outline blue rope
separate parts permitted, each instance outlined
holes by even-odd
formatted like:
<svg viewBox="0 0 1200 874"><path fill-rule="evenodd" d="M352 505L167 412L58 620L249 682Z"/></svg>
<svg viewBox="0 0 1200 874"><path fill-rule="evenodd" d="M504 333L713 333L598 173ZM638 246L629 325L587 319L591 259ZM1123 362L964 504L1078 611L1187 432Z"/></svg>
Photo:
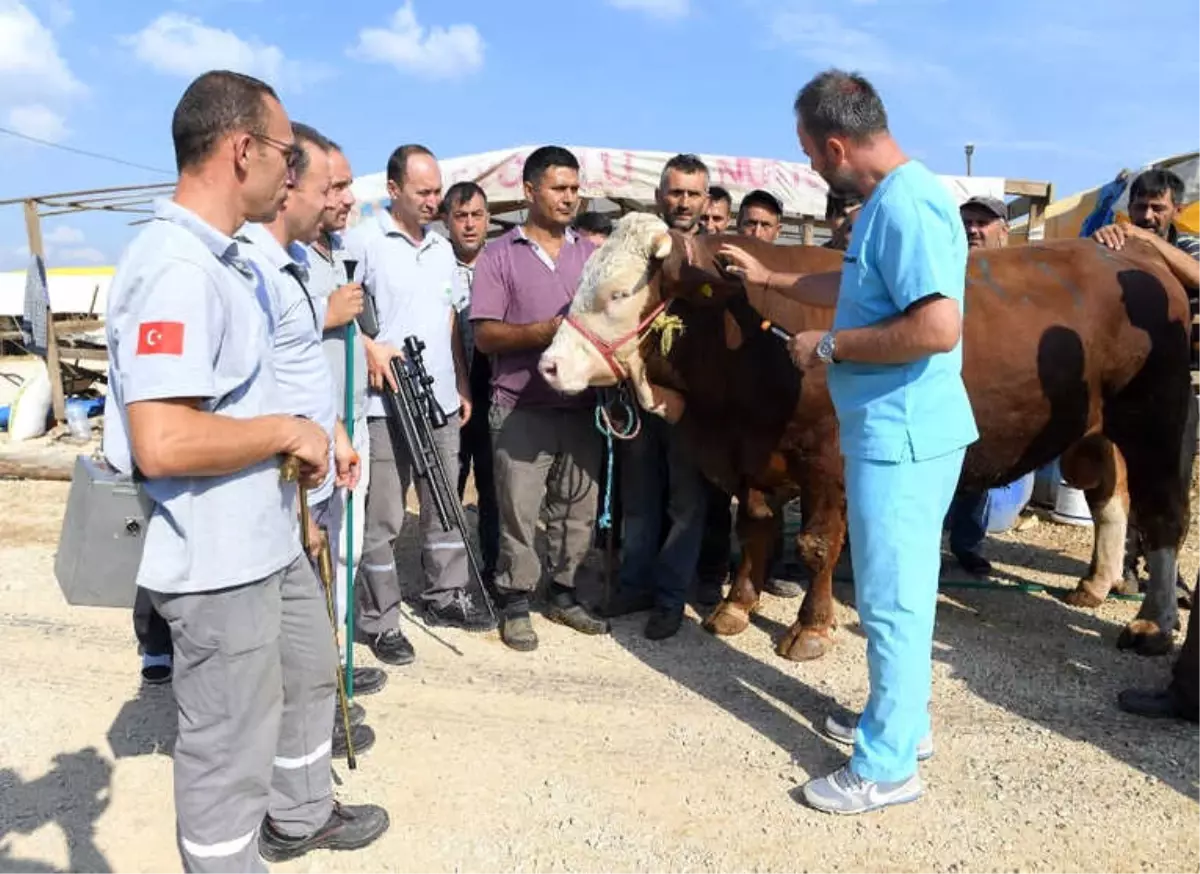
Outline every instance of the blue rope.
<svg viewBox="0 0 1200 874"><path fill-rule="evenodd" d="M611 503L614 461L614 438L624 440L633 438L640 430L640 422L635 404L631 403L623 387L616 392L615 402L624 407L624 411L627 415L627 423L624 429L619 430L614 427L608 408L611 401L606 399L607 392L602 391L598 397L594 413L595 426L605 439L606 445L606 479L603 506L603 511L598 521L599 526L603 531L612 527Z"/></svg>

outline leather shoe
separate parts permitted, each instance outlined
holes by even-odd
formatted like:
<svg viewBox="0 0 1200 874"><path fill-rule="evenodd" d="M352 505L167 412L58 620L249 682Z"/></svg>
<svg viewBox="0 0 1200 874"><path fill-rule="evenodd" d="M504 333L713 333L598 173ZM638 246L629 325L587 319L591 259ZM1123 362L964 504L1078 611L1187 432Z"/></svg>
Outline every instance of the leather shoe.
<svg viewBox="0 0 1200 874"><path fill-rule="evenodd" d="M506 611L501 624L501 638L506 645L515 650L525 652L536 650L539 642L536 633L532 625L530 614L527 610Z"/></svg>
<svg viewBox="0 0 1200 874"><path fill-rule="evenodd" d="M652 640L661 640L674 636L680 629L684 614L684 607L681 605L677 607L655 607L645 627L644 633L646 638Z"/></svg>
<svg viewBox="0 0 1200 874"><path fill-rule="evenodd" d="M470 632L488 632L497 628L497 621L485 604L471 594L463 590L458 590L449 602L441 606L430 604L425 605L425 618L427 623L432 626L454 627Z"/></svg>
<svg viewBox="0 0 1200 874"><path fill-rule="evenodd" d="M352 725L351 730L356 758L374 746L376 736L372 728L364 724ZM347 752L346 735L339 715L334 721L332 739L331 758L336 759L345 759Z"/></svg>
<svg viewBox="0 0 1200 874"><path fill-rule="evenodd" d="M1149 718L1178 718L1197 723L1197 715L1187 713L1183 703L1173 691L1169 688L1161 690L1126 689L1118 694L1117 702L1120 709L1133 714Z"/></svg>
<svg viewBox="0 0 1200 874"><path fill-rule="evenodd" d="M390 629L380 634L366 637L363 641L368 645L373 655L381 662L392 665L401 666L412 663L415 659L415 652L412 645L399 629Z"/></svg>
<svg viewBox="0 0 1200 874"><path fill-rule="evenodd" d="M610 629L609 623L605 620L593 616L582 604L575 602L568 606L552 603L547 607L545 614L547 619L566 626L581 633L591 635L600 635L608 633Z"/></svg>
<svg viewBox="0 0 1200 874"><path fill-rule="evenodd" d="M360 695L367 696L374 694L382 690L387 682L387 672L380 668L371 666L358 666L353 669L353 695L356 697Z"/></svg>
<svg viewBox="0 0 1200 874"><path fill-rule="evenodd" d="M602 613L603 617L614 618L637 612L649 610L654 607L654 598L651 592L636 589L622 588L616 591L606 604Z"/></svg>
<svg viewBox="0 0 1200 874"><path fill-rule="evenodd" d="M335 801L330 816L326 823L311 834L303 837L295 838L284 835L276 830L269 817L264 819L259 834L259 852L266 861L274 863L296 858L316 849L339 850L349 850L360 849L370 844L387 831L390 821L385 809L377 805L343 805Z"/></svg>

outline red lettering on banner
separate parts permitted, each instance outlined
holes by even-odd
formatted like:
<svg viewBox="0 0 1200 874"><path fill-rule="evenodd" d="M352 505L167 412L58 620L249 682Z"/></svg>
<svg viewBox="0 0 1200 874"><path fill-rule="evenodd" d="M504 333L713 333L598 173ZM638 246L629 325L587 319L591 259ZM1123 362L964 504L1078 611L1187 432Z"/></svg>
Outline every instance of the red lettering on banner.
<svg viewBox="0 0 1200 874"><path fill-rule="evenodd" d="M605 185L618 186L629 185L633 182L634 168L634 154L630 151L624 151L623 156L623 175L619 176L612 171L612 154L605 150L601 155L601 161Z"/></svg>
<svg viewBox="0 0 1200 874"><path fill-rule="evenodd" d="M521 182L524 162L527 156L519 153L503 163L496 172L496 180L500 187L508 189L517 188Z"/></svg>
<svg viewBox="0 0 1200 874"><path fill-rule="evenodd" d="M157 321L139 324L136 354L140 355L159 354L182 355L183 349L184 324L180 322Z"/></svg>
<svg viewBox="0 0 1200 874"><path fill-rule="evenodd" d="M717 160L717 166L716 170L717 184L727 187L757 188L763 186L762 181L755 172L751 161L747 158L737 158L732 166L726 160Z"/></svg>

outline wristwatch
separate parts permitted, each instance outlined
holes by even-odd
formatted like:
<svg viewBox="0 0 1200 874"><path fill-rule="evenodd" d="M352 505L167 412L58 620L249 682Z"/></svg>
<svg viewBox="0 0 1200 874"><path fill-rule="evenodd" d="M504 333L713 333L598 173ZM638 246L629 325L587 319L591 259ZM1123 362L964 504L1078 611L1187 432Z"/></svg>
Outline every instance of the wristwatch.
<svg viewBox="0 0 1200 874"><path fill-rule="evenodd" d="M836 338L833 331L828 331L821 339L818 343L815 350L817 358L821 361L826 364L834 363L836 351Z"/></svg>

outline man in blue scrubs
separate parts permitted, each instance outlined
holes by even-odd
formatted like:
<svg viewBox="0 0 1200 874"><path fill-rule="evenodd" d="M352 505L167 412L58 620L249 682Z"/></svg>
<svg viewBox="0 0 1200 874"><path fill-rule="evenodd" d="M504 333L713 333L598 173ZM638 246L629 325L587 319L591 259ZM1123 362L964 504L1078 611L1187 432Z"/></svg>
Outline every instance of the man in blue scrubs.
<svg viewBox="0 0 1200 874"><path fill-rule="evenodd" d="M805 85L795 102L798 138L812 165L838 195L858 192L866 199L856 220L836 293L825 276L806 279L766 274L761 265L732 246L721 250L748 282L794 287L793 293L818 305L836 306L833 331L798 333L789 344L793 360L799 368L827 367L829 387L838 417L845 467L848 519L858 612L868 641L869 697L862 717L826 720L826 732L855 746L850 762L832 774L807 782L802 793L809 804L828 813L853 814L917 799L923 793L916 760L933 754L928 709L942 526L958 481L966 449L979 436L961 376L961 318L968 246L957 206L944 184L921 164L908 158L889 134L884 106L870 83L856 75L830 69Z"/></svg>

